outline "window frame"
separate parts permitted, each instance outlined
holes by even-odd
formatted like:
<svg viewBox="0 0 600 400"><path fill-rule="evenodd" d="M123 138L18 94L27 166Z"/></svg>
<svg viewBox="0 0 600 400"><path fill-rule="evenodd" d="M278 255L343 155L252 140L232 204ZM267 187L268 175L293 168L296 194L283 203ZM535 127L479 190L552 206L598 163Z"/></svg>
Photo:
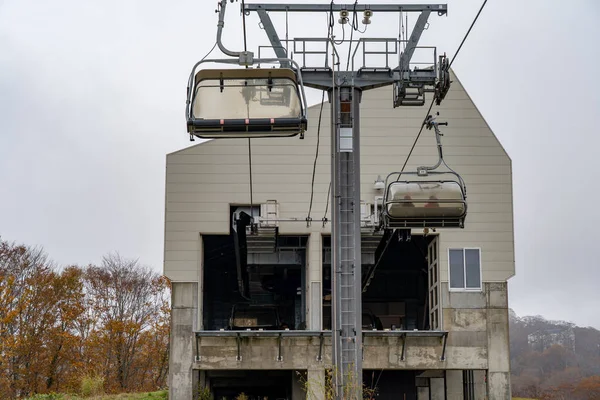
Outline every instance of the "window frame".
<svg viewBox="0 0 600 400"><path fill-rule="evenodd" d="M481 247L450 247L447 249L448 263L448 285L449 291L454 292L480 292L483 290L482 261L482 252ZM467 287L466 254L465 250L477 250L479 257L479 287ZM451 285L451 265L450 252L453 250L461 250L463 253L463 287L459 288L453 288Z"/></svg>

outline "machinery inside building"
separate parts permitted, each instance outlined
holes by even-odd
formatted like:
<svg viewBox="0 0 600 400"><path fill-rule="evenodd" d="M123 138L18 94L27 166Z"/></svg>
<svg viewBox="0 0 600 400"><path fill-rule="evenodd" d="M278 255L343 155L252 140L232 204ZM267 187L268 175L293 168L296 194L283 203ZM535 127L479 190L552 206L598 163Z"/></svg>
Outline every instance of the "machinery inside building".
<svg viewBox="0 0 600 400"><path fill-rule="evenodd" d="M281 329L306 329L305 312L305 302L306 252L307 236L292 236L278 235L275 229L260 237L246 235L249 227L245 222L248 215L246 211L259 214L260 210L231 206L232 228L229 235L205 235L204 240L204 328L209 330L230 329L228 330L253 329L276 330Z"/></svg>
<svg viewBox="0 0 600 400"><path fill-rule="evenodd" d="M413 235L410 240L400 240L396 234L388 243L379 236L363 236L363 278L362 319L363 329L418 330L430 330L428 302L429 283L430 281L427 256L428 246L438 236ZM324 262L323 275L324 298L323 305L324 329L331 329L331 257L330 236L324 239L323 258ZM368 242L377 243L377 247L368 247ZM371 277L367 285L366 276L370 274Z"/></svg>

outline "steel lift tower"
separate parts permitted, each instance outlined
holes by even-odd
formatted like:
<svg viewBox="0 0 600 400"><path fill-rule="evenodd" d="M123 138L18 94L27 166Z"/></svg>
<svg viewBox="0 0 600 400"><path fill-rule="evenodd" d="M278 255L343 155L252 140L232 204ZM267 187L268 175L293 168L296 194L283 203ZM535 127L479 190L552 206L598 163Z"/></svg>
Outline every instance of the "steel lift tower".
<svg viewBox="0 0 600 400"><path fill-rule="evenodd" d="M304 133L307 125L304 86L326 91L331 105L331 141L332 271L332 322L333 366L337 399L362 399L362 324L361 293L362 295L360 197L360 104L363 91L388 86L393 86L393 106L422 106L425 102L425 94L430 92L437 105L444 98L450 86L448 64L445 56L438 56L434 47L425 47L433 53L430 64L424 68L411 68L411 60L431 14L447 15L446 4L412 5L402 4L368 5L356 4L244 4L242 12L246 14L257 13L277 58L268 59L257 57L250 51L233 52L225 48L221 41L227 0L219 2L219 18L217 40L221 51L232 58L223 60L203 60L194 67L189 81L187 115L189 136L205 138L296 136ZM325 38L297 38L292 40L296 58L302 57L302 64L292 60L275 29L269 13L327 13L330 21L339 15L339 23L346 24L360 12L364 17L363 23L370 23L370 17L382 14L414 13L418 15L411 33L402 40L385 38L362 38L357 40L349 70L340 70L340 58L336 47L340 46L331 33ZM209 115L208 89L226 94L228 83L243 80L242 94L246 97L248 114L240 117L227 110ZM256 84L253 93L267 93L272 105L275 91L281 88L280 106L292 108L294 102L298 104L294 116L252 114L246 93L252 79L263 84ZM199 64L216 62L246 66L259 65L257 69L213 70L195 72ZM307 54L320 54L326 58L324 64L317 67L305 65ZM385 59L385 65L367 68L365 58L371 54ZM319 42L326 47L323 52L307 51L307 43ZM381 229L410 229L411 224L390 226L383 224ZM362 63L355 61L356 51L360 45L363 49ZM385 50L371 51L367 49L370 44L384 45ZM261 69L259 64L279 64L279 68ZM215 85L204 85L212 79ZM287 77L288 85L282 83Z"/></svg>

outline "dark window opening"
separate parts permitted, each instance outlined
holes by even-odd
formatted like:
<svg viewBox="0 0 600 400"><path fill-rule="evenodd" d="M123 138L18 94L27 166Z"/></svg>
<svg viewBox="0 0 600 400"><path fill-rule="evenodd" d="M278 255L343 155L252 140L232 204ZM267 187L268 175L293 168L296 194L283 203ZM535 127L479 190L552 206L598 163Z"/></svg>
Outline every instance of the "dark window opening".
<svg viewBox="0 0 600 400"><path fill-rule="evenodd" d="M243 253L246 258L241 273L236 262L236 245L233 232L229 235L203 235L204 262L203 267L203 330L236 329L305 329L305 281L306 237L278 236L276 250L268 253ZM240 293L240 288L245 288L245 293Z"/></svg>
<svg viewBox="0 0 600 400"><path fill-rule="evenodd" d="M362 320L363 330L381 329L400 330L428 330L433 329L430 322L430 308L429 301L433 301L437 307L437 293L438 288L437 281L439 274L437 267L430 272L428 266L428 246L437 236L431 236L413 235L410 241L401 241L393 239L384 253L365 292L362 293ZM324 329L331 329L331 283L331 239L328 235L323 242L323 323ZM369 249L363 246L362 269L363 277L376 260L373 249Z"/></svg>
<svg viewBox="0 0 600 400"><path fill-rule="evenodd" d="M423 371L404 370L406 371L390 370L363 370L363 381L364 387L363 392L365 398L388 399L417 400L417 376Z"/></svg>
<svg viewBox="0 0 600 400"><path fill-rule="evenodd" d="M246 395L248 400L281 399L291 399L294 388L292 387L295 376L295 371L251 370L223 370L219 371L206 371L207 379L210 383L210 389L214 399L223 400L235 400L242 392Z"/></svg>

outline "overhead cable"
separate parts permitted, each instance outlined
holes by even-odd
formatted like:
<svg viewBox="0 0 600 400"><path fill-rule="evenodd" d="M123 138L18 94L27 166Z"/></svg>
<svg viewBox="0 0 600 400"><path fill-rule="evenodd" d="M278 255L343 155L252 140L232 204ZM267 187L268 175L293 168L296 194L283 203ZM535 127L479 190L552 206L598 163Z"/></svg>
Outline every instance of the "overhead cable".
<svg viewBox="0 0 600 400"><path fill-rule="evenodd" d="M252 168L252 161L251 144L251 140L252 139L248 138L248 150L249 172L249 181L250 203L250 210L252 221L254 216L253 214L254 210L253 199L253 191ZM242 4L242 10L243 30L244 52L247 52L247 38L246 21L245 4L244 0L240 3ZM248 68L248 66L245 67Z"/></svg>
<svg viewBox="0 0 600 400"><path fill-rule="evenodd" d="M401 174L403 172L407 164L416 145L425 125L428 116L429 116L435 100L435 96L432 100L427 112L424 118L419 131L415 139L401 170ZM480 15L488 0L484 0L478 12L465 35L462 40L456 52L448 65L448 70L459 53L462 47L470 33L473 27ZM398 180L400 177L398 175Z"/></svg>
<svg viewBox="0 0 600 400"><path fill-rule="evenodd" d="M317 141L313 166L312 176L311 183L311 191L309 207L307 218L307 223L310 223L311 219L311 214L313 202L314 194L314 185L315 181L316 169L319 153L320 137L320 133L322 117L323 107L324 107L325 91L322 91L322 96L319 115L318 121L317 132Z"/></svg>
<svg viewBox="0 0 600 400"><path fill-rule="evenodd" d="M314 160L313 165L312 177L311 182L311 193L310 197L309 208L306 220L308 225L312 220L311 215L313 203L314 195L314 185L316 173L316 167L318 159L319 154L320 140L320 131L321 127L322 115L324 105L325 95L325 91L322 91L322 96L319 114L317 129L317 141ZM331 1L330 6L330 10L328 14L328 37L334 42L333 35L333 29L335 25L335 21L333 17L333 1ZM329 203L329 195L328 193L326 204L326 211Z"/></svg>

